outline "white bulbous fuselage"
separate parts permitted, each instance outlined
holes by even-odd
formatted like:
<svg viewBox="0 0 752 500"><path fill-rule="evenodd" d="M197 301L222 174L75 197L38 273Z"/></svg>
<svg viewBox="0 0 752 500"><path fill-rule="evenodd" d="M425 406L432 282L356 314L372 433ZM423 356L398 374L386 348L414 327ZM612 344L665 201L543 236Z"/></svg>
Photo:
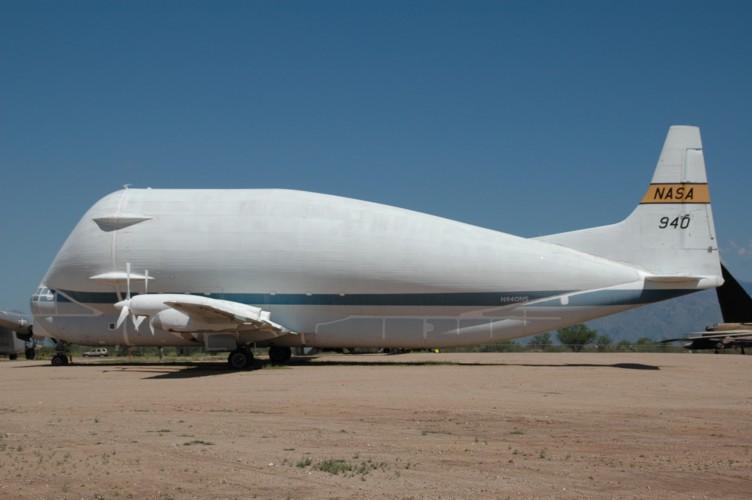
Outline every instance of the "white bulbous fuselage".
<svg viewBox="0 0 752 500"><path fill-rule="evenodd" d="M54 338L77 344L174 346L203 344L205 335L220 331L234 335L239 345L252 343L330 347L444 347L496 342L554 329L718 284L710 261L693 280L652 280L655 270L621 257L614 260L555 241L559 235L538 239L527 239L405 209L334 196L292 190L199 190L125 189L103 197L84 215L59 252L31 303L37 329ZM623 224L593 229L585 239L592 247L605 232L628 230L627 219ZM130 282L132 317L147 316L149 321L119 321ZM219 316L212 320L200 320L191 312L204 310ZM248 322L246 315L255 312L264 318ZM680 262L692 263L693 254Z"/></svg>

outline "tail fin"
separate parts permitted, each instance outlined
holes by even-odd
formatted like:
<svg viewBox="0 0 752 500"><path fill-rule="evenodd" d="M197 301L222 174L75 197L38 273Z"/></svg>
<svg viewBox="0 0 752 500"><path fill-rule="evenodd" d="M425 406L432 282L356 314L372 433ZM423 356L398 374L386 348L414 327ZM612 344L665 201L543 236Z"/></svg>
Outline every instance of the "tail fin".
<svg viewBox="0 0 752 500"><path fill-rule="evenodd" d="M617 224L540 237L539 239L637 267L653 275L668 277L708 277L712 287L722 283L718 249L713 220L699 128L691 126L672 126L669 130L651 182L646 193L629 217Z"/></svg>
<svg viewBox="0 0 752 500"><path fill-rule="evenodd" d="M723 286L716 289L719 303L722 313L724 323L746 323L752 321L752 299L746 291L728 271L725 266L721 265L724 282Z"/></svg>

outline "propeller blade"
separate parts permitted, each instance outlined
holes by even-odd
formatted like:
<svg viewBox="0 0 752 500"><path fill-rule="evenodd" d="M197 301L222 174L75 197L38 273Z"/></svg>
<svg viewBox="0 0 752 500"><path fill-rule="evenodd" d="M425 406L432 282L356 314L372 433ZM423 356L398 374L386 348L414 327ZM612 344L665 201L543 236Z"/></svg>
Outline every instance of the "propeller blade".
<svg viewBox="0 0 752 500"><path fill-rule="evenodd" d="M131 266L130 262L126 262L126 275L127 295L126 294L127 299L130 299L131 297L130 282Z"/></svg>
<svg viewBox="0 0 752 500"><path fill-rule="evenodd" d="M148 294L148 288L149 274L148 269L146 269L144 275L145 276L144 281L144 293L147 294Z"/></svg>
<svg viewBox="0 0 752 500"><path fill-rule="evenodd" d="M120 328L120 327L126 319L129 314L129 306L124 304L122 307L116 323L116 328Z"/></svg>
<svg viewBox="0 0 752 500"><path fill-rule="evenodd" d="M155 334L155 330L154 326L155 316L152 316L149 320L148 325L152 336L156 335Z"/></svg>
<svg viewBox="0 0 752 500"><path fill-rule="evenodd" d="M147 316L140 316L132 315L132 321L134 326L137 331L140 325L146 317Z"/></svg>

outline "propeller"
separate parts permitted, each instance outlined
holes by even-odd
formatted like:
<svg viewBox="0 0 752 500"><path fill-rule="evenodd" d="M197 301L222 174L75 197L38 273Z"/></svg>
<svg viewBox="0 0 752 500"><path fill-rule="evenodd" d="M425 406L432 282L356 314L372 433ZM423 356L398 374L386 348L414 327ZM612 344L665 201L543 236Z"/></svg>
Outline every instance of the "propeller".
<svg viewBox="0 0 752 500"><path fill-rule="evenodd" d="M132 322L135 329L138 330L143 321L148 316L133 314L131 310L131 303L132 299L130 283L131 279L131 266L130 262L126 262L126 299L115 304L115 307L121 309L115 327L120 328L130 314ZM144 277L144 293L148 295L148 288L149 274L148 270L145 270ZM149 322L149 326L151 334L154 335L153 317Z"/></svg>
<svg viewBox="0 0 752 500"><path fill-rule="evenodd" d="M115 308L120 308L120 313L117 320L116 324L116 328L120 328L130 313L130 303L131 297L130 282L131 266L130 262L126 262L126 299L115 304Z"/></svg>

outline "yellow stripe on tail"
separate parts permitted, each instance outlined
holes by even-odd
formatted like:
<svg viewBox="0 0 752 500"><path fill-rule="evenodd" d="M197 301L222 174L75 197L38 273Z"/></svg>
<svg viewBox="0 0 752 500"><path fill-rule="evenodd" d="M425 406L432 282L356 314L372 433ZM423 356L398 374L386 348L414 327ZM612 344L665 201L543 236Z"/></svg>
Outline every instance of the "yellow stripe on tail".
<svg viewBox="0 0 752 500"><path fill-rule="evenodd" d="M710 197L707 183L656 183L650 185L640 204L647 204L656 203L661 204L679 203L690 204L706 204L710 203Z"/></svg>

